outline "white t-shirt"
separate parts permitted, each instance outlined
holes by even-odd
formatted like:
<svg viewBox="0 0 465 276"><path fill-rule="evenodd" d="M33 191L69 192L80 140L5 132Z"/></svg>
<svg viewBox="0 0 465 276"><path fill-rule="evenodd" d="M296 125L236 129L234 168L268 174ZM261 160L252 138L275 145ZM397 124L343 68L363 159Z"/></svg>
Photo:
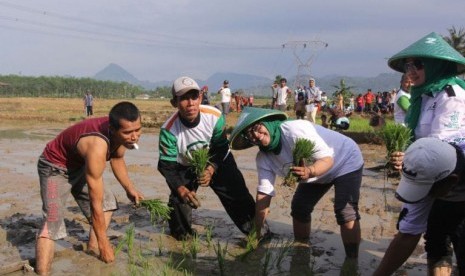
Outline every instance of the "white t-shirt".
<svg viewBox="0 0 465 276"><path fill-rule="evenodd" d="M287 104L287 100L288 92L289 88L286 86L282 87L279 87L277 90L277 105L283 105Z"/></svg>
<svg viewBox="0 0 465 276"><path fill-rule="evenodd" d="M231 92L230 88L222 88L220 92L221 96L221 102L224 103L229 103L231 99Z"/></svg>
<svg viewBox="0 0 465 276"><path fill-rule="evenodd" d="M331 183L337 177L360 169L364 162L361 152L357 144L351 139L344 135L312 123L306 120L294 120L284 122L281 126L281 152L277 155L271 152L265 152L259 151L256 158L257 169L259 181L257 191L271 196L275 195L274 185L277 176L285 176L292 161L292 152L295 142L298 138L304 138L314 142L316 151L313 159L319 159L330 156L334 158L334 163L331 169L323 175L309 179L303 182Z"/></svg>
<svg viewBox="0 0 465 276"><path fill-rule="evenodd" d="M409 100L411 96L411 95L401 89L397 92L397 93L395 97L394 104L394 119L396 123L401 124L405 124L405 119L406 111L403 110L397 103L399 99L403 96L408 98Z"/></svg>

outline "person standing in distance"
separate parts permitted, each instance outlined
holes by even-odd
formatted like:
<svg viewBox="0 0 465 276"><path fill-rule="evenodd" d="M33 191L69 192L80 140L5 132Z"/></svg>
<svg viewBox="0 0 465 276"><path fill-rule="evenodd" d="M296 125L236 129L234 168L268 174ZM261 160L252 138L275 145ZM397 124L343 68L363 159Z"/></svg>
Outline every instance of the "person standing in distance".
<svg viewBox="0 0 465 276"><path fill-rule="evenodd" d="M228 80L224 80L223 85L218 91L218 95L219 93L221 95L221 99L222 113L225 115L229 114L230 105L231 97L231 91L229 87L229 82Z"/></svg>
<svg viewBox="0 0 465 276"><path fill-rule="evenodd" d="M89 117L93 115L93 97L89 90L87 90L86 95L85 94L83 101L84 99L84 107L86 111L86 115Z"/></svg>
<svg viewBox="0 0 465 276"><path fill-rule="evenodd" d="M286 111L287 109L287 100L290 94L291 95L292 94L292 90L287 86L287 81L285 78L281 78L280 81L280 85L277 89L277 96L276 101L277 109L281 111Z"/></svg>
<svg viewBox="0 0 465 276"><path fill-rule="evenodd" d="M307 116L309 120L313 123L316 123L316 117L319 107L319 105L321 101L321 96L322 92L321 92L320 88L315 86L315 80L314 78L310 78L309 83L309 87L305 89L306 94L305 97L307 100L306 111L307 109Z"/></svg>
<svg viewBox="0 0 465 276"><path fill-rule="evenodd" d="M410 88L412 84L411 80L407 74L403 74L401 80L400 84L401 86L397 93L395 94L394 107L394 117L395 123L401 124L405 126L405 116L410 106Z"/></svg>

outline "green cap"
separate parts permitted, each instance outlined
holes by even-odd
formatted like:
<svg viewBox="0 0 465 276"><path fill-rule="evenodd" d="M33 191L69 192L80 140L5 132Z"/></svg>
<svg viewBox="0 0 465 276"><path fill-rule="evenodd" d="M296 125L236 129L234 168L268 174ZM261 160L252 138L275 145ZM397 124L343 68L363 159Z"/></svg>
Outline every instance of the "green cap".
<svg viewBox="0 0 465 276"><path fill-rule="evenodd" d="M388 61L388 65L393 69L400 72L404 72L404 64L406 58L427 58L444 60L455 64L455 76L465 72L465 57L463 56L446 42L442 37L434 32L432 32L393 56Z"/></svg>
<svg viewBox="0 0 465 276"><path fill-rule="evenodd" d="M240 134L252 125L259 121L268 120L283 120L283 121L287 119L287 114L281 111L277 110L268 109L251 107L245 107L242 112L231 134L230 139L231 148L235 150L239 150L248 148L254 146Z"/></svg>

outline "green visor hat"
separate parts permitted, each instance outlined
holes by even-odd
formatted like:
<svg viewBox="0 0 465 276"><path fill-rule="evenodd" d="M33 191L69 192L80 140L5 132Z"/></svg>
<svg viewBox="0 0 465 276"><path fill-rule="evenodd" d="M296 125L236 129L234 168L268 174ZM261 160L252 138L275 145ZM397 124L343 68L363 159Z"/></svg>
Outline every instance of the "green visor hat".
<svg viewBox="0 0 465 276"><path fill-rule="evenodd" d="M432 32L393 56L388 61L388 66L399 72L404 72L404 65L406 58L423 58L438 59L448 61L454 65L455 73L454 75L458 75L465 72L465 57L463 56L446 42L442 37L434 32Z"/></svg>
<svg viewBox="0 0 465 276"><path fill-rule="evenodd" d="M232 149L237 150L245 149L253 146L242 134L244 131L254 124L260 121L285 120L288 118L287 114L281 111L268 109L251 107L245 107L242 112L231 134L230 139L230 144Z"/></svg>

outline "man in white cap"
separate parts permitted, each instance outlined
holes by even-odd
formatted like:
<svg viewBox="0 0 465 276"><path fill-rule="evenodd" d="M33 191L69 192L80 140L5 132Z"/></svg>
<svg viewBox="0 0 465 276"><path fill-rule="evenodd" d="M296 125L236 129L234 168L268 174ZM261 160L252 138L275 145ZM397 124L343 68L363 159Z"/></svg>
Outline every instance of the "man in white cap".
<svg viewBox="0 0 465 276"><path fill-rule="evenodd" d="M226 137L225 128L225 118L218 109L210 106L201 105L202 97L199 86L191 77L180 77L174 81L172 88L172 95L171 104L177 109L161 127L159 141L159 158L158 169L165 178L171 192L168 205L173 208L170 215L169 224L171 235L179 240L192 236L196 232L191 228L192 208L200 208L200 203L197 197L196 193L199 186L210 186L218 196L226 211L241 232L246 233L250 232L255 210L255 201L246 186L245 181L235 162L234 158L229 150L229 143ZM190 152L201 148L209 148L209 164L202 175L196 175L189 161Z"/></svg>
<svg viewBox="0 0 465 276"><path fill-rule="evenodd" d="M428 275L450 275L452 270L452 250L448 242L440 243L436 241L446 235L451 242L456 256L459 275L464 275L465 271L465 185L464 181L465 159L463 151L465 150L465 139L455 137L447 140L451 143L430 137L417 139L407 150L403 162L402 177L395 196L404 203L398 221L398 233L390 244L380 265L373 275L391 275L405 262L414 250L423 233L425 233L428 267ZM445 195L449 195L448 200L442 199ZM453 194L454 200L450 200Z"/></svg>

